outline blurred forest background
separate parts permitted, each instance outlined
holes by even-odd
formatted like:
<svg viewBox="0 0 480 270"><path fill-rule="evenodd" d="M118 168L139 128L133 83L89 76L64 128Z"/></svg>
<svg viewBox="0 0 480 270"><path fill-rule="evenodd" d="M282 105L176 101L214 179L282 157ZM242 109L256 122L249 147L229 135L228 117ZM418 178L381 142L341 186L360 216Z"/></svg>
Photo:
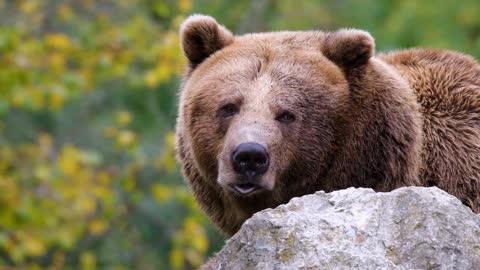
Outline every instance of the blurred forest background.
<svg viewBox="0 0 480 270"><path fill-rule="evenodd" d="M182 21L191 13L209 14L236 33L257 31L322 29L331 30L341 27L354 27L370 31L376 39L378 51L415 46L453 49L480 57L480 0L417 1L413 0L367 1L343 0L334 1L250 0L231 1L179 0L66 0L62 1L34 0L0 0L0 269L189 269L197 267L210 255L221 248L224 239L211 225L199 209L180 174L174 156L174 128L179 80L185 65L179 44L178 29Z"/></svg>

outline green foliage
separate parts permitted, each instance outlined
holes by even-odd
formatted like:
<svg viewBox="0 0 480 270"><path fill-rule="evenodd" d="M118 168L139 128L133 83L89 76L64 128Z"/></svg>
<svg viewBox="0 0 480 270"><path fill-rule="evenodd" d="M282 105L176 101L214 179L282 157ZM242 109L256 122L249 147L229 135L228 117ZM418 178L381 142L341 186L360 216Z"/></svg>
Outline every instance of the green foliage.
<svg viewBox="0 0 480 270"><path fill-rule="evenodd" d="M0 1L0 269L189 269L197 267L213 252L221 247L223 239L210 224L198 207L182 178L174 158L174 126L179 78L185 64L179 45L178 27L189 13L203 13L212 15L236 33L275 30L335 29L341 27L354 27L369 30L376 39L379 51L415 46L454 49L480 57L480 4L477 0L455 1L370 1L321 1L257 0L253 1L159 0L67 0L63 1L43 0Z"/></svg>
<svg viewBox="0 0 480 270"><path fill-rule="evenodd" d="M113 1L35 1L1 2L0 51L0 99L0 189L0 268L9 266L13 268L92 269L96 268L157 269L168 265L176 269L199 266L211 246L206 227L207 223L181 178L174 157L173 127L176 108L175 95L184 63L179 46L177 30L192 2Z"/></svg>

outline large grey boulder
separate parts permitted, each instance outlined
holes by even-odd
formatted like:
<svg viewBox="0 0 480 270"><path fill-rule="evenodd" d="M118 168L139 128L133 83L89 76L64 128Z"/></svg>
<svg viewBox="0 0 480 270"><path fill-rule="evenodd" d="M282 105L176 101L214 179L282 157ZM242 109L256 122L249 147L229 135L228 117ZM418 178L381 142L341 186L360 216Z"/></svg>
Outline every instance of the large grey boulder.
<svg viewBox="0 0 480 270"><path fill-rule="evenodd" d="M476 215L456 198L437 188L408 187L385 193L377 193L370 189L359 189L351 188L330 193L318 192L314 194L292 199L288 204L259 212L246 222L238 233L228 240L225 246L208 264L207 269L480 269L480 215Z"/></svg>

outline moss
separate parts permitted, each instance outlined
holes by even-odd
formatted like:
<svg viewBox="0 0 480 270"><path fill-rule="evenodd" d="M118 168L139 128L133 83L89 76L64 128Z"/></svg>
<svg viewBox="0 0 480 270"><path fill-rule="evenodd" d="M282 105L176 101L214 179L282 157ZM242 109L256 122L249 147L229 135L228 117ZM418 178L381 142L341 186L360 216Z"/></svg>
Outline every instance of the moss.
<svg viewBox="0 0 480 270"><path fill-rule="evenodd" d="M288 247L283 249L279 252L279 259L283 262L287 262L294 254L293 248Z"/></svg>

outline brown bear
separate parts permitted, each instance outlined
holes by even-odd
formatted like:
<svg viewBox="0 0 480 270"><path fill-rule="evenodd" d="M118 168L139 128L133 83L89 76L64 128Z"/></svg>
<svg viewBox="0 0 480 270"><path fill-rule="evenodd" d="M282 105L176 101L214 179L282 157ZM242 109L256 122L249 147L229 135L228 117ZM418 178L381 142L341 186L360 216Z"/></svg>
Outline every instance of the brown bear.
<svg viewBox="0 0 480 270"><path fill-rule="evenodd" d="M183 166L183 172L200 206L217 226L228 236L233 235L248 218L257 211L288 202L291 198L323 190L328 192L349 187L365 187L380 191L389 191L404 186L437 186L454 195L476 212L480 212L480 66L472 57L449 51L414 49L374 55L374 41L370 34L362 30L344 29L334 32L315 31L258 33L235 36L209 16L193 15L185 21L180 30L182 47L189 64L180 91L179 112L176 129L178 158Z"/></svg>

